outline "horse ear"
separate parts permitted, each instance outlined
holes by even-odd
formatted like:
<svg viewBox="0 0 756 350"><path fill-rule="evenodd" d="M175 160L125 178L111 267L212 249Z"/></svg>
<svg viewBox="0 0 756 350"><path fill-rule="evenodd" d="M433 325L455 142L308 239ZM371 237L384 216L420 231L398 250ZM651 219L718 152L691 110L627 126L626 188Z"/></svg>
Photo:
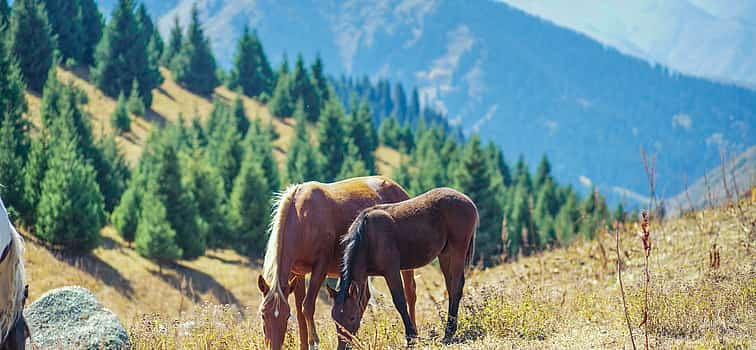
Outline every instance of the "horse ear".
<svg viewBox="0 0 756 350"><path fill-rule="evenodd" d="M329 296L333 299L335 299L338 292L333 288L329 285L326 285Z"/></svg>
<svg viewBox="0 0 756 350"><path fill-rule="evenodd" d="M269 292L270 288L265 280L262 275L259 275L258 278L258 286L261 292L265 295Z"/></svg>

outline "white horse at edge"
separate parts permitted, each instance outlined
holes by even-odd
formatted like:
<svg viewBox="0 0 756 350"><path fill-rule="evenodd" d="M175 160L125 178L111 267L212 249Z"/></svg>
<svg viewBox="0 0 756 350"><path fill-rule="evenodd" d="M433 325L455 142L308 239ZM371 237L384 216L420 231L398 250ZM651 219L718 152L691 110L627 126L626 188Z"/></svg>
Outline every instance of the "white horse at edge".
<svg viewBox="0 0 756 350"><path fill-rule="evenodd" d="M21 315L24 305L24 290L26 285L23 261L23 239L10 222L6 208L0 197L0 344L4 341L13 327L16 321Z"/></svg>

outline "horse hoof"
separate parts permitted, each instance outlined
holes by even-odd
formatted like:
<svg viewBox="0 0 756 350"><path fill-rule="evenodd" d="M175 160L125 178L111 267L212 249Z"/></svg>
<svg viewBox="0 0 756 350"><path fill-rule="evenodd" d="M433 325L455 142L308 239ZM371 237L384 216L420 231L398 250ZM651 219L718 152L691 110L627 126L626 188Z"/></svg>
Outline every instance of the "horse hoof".
<svg viewBox="0 0 756 350"><path fill-rule="evenodd" d="M416 336L411 336L407 337L407 347L410 348L415 347L418 343L418 337Z"/></svg>

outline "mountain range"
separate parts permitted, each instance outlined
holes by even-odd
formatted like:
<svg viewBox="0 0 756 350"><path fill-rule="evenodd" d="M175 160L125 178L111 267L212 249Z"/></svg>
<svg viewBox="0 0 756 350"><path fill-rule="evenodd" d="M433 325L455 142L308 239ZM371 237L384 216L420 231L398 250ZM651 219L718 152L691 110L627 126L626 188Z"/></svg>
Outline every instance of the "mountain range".
<svg viewBox="0 0 756 350"><path fill-rule="evenodd" d="M550 157L554 175L585 190L595 185L612 200L643 201L648 189L640 154L641 146L656 159L657 193L670 196L682 191L681 180L698 178L719 163L720 149L739 154L754 144L753 123L756 118L756 92L738 85L689 76L636 52L629 52L610 40L602 41L504 3L485 0L468 1L418 0L344 1L202 0L196 2L220 65L228 68L244 24L255 28L272 63L277 64L285 53L290 57L301 52L309 62L320 53L328 74L390 79L418 89L423 103L444 113L449 123L459 126L466 134L476 132L501 146L508 160L513 161L521 154L533 167L544 153ZM148 8L158 20L160 31L166 36L175 16L186 25L193 0L144 0ZM100 5L106 14L116 1L102 0ZM686 57L682 45L678 57ZM747 63L744 73L755 66ZM695 57L706 56L697 51Z"/></svg>

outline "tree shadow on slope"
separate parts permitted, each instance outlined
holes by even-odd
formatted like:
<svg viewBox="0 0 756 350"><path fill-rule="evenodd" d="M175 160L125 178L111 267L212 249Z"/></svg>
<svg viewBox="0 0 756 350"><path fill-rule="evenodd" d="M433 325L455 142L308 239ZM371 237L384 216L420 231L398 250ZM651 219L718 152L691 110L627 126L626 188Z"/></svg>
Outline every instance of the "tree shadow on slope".
<svg viewBox="0 0 756 350"><path fill-rule="evenodd" d="M215 278L204 272L177 263L172 265L170 269L163 268L163 273L158 271L150 270L151 274L163 280L195 303L200 302L203 295L209 293L213 295L219 303L224 304L234 305L241 309L241 305L239 301L232 292L215 280ZM176 273L166 273L167 270Z"/></svg>
<svg viewBox="0 0 756 350"><path fill-rule="evenodd" d="M129 299L133 299L134 295L134 290L129 280L124 277L121 273L108 263L93 254L81 255L75 255L62 251L56 251L54 250L50 252L58 260L64 262L73 267L88 274L94 278L108 286L112 287ZM119 244L104 236L102 247L106 249L115 249Z"/></svg>

